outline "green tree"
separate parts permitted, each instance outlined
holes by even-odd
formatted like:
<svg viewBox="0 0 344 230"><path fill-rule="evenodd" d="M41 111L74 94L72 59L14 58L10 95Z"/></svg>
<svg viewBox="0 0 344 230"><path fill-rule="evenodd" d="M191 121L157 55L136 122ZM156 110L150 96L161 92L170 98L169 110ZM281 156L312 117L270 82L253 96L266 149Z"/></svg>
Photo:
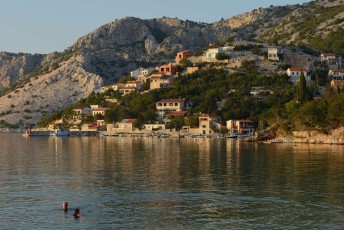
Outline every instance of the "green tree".
<svg viewBox="0 0 344 230"><path fill-rule="evenodd" d="M297 84L296 88L295 99L301 103L303 103L310 100L311 99L311 95L307 86L305 77L302 71L301 72L300 79L298 83Z"/></svg>

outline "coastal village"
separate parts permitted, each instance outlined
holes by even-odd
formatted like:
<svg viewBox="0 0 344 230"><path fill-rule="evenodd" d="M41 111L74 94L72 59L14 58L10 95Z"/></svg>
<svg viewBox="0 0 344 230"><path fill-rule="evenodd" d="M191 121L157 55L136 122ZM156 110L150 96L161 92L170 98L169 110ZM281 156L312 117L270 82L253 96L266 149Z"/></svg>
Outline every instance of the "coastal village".
<svg viewBox="0 0 344 230"><path fill-rule="evenodd" d="M241 56L237 56L233 46L217 46L212 44L200 55L196 56L194 51L187 50L177 53L174 62L152 68L140 68L130 71L130 77L110 85L105 85L93 93L98 94L106 94L109 90L122 97L135 93L143 94L162 89L172 87L175 79L195 73L200 70L196 63L219 63L230 72L239 67L244 60L252 61L265 72L273 71L279 74L287 74L291 83L295 86L303 74L308 85L315 84L310 75L316 68L328 71L328 75L331 79L330 86L335 90L341 90L344 86L344 71L342 67L342 56L331 53L321 53L318 57L292 52L288 48L275 46L260 46L259 52L263 53L263 57L252 56L244 51L240 52ZM72 108L71 114L53 122L44 128L28 130L25 135L46 135L69 136L90 135L113 136L136 135L167 137L219 137L244 138L251 137L256 133L258 124L246 118L223 120L219 115L200 112L196 114L198 118L198 127L184 126L172 129L168 125L172 117L185 118L193 105L192 101L188 101L184 98L165 98L154 102L156 121L137 126L135 117L128 117L119 121L108 123L103 119L109 108L95 104ZM258 99L267 95L275 93L270 89L265 87L253 87L250 92L251 96ZM326 93L326 86L317 86L316 91L319 95L314 95L314 100ZM105 96L107 103L120 104L118 97ZM278 64L284 63L287 58L289 59L288 63L285 70L278 69ZM215 103L220 111L226 100ZM181 72L180 63L189 63Z"/></svg>

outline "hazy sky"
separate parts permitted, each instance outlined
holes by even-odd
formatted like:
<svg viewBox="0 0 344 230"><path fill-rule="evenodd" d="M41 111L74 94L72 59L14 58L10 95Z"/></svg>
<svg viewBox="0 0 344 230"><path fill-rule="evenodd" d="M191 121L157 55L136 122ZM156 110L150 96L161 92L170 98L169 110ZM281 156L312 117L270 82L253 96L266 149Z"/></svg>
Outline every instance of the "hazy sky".
<svg viewBox="0 0 344 230"><path fill-rule="evenodd" d="M239 14L261 7L266 7L272 5L288 5L308 2L311 0L0 0L0 51L32 53L47 53L55 51L61 51L70 46L80 37L109 22L128 16L138 17L145 19L162 17L164 16L201 22L212 22L220 20L222 17L226 19Z"/></svg>

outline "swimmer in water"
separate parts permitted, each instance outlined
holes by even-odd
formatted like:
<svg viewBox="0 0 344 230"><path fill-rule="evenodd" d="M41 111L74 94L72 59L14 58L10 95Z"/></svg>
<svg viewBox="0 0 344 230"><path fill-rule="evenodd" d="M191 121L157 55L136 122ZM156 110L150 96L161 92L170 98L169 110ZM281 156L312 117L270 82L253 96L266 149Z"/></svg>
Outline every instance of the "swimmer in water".
<svg viewBox="0 0 344 230"><path fill-rule="evenodd" d="M63 202L61 206L61 209L66 212L68 211L68 203L67 202Z"/></svg>
<svg viewBox="0 0 344 230"><path fill-rule="evenodd" d="M76 208L74 211L73 217L74 216L76 218L80 217L81 215L79 208Z"/></svg>

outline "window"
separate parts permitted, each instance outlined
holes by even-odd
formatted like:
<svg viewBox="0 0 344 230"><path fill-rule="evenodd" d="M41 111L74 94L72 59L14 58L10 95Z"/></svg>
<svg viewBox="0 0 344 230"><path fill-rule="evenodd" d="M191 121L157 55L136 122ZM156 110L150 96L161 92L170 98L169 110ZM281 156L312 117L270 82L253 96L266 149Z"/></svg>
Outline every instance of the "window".
<svg viewBox="0 0 344 230"><path fill-rule="evenodd" d="M178 106L178 103L175 103L175 106Z"/></svg>

